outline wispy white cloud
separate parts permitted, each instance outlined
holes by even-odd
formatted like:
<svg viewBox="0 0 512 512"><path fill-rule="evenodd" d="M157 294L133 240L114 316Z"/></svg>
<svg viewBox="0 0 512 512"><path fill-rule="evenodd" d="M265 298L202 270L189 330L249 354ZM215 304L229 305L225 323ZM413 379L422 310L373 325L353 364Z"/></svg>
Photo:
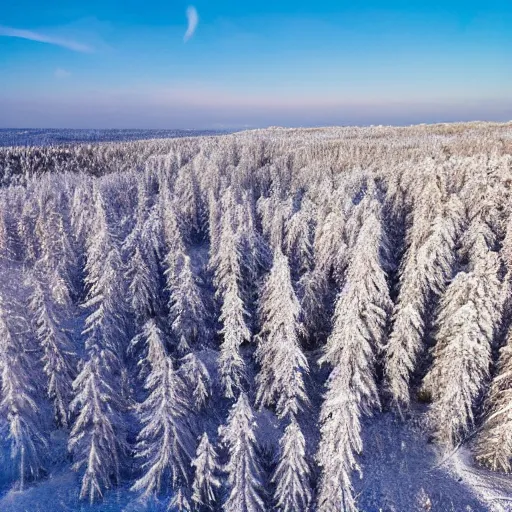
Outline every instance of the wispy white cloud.
<svg viewBox="0 0 512 512"><path fill-rule="evenodd" d="M184 43L191 39L195 32L198 24L199 19L197 11L195 7L191 6L187 9L186 13L188 24L187 30L184 36Z"/></svg>
<svg viewBox="0 0 512 512"><path fill-rule="evenodd" d="M28 30L14 28L0 25L0 36L13 37L50 44L62 47L76 52L89 53L95 51L91 46L84 44L65 38L55 37Z"/></svg>
<svg viewBox="0 0 512 512"><path fill-rule="evenodd" d="M71 76L71 72L61 68L57 68L54 73L55 77L59 79L63 79L68 77Z"/></svg>

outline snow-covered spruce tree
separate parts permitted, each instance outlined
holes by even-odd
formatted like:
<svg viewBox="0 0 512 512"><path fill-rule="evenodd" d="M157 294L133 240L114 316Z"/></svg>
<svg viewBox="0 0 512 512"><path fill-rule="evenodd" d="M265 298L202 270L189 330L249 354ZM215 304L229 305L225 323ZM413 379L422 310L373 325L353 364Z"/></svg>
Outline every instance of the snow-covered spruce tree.
<svg viewBox="0 0 512 512"><path fill-rule="evenodd" d="M175 207L169 190L164 190L160 197L160 210L162 229L162 234L164 239L166 252L164 256L166 261L165 268L174 272L174 268L176 264L175 253L186 253L186 249L182 233L182 228L175 211Z"/></svg>
<svg viewBox="0 0 512 512"><path fill-rule="evenodd" d="M126 350L126 342L130 333L127 317L127 306L125 302L126 293L124 288L124 267L117 248L113 246L108 252L105 258L98 262L91 262L89 255L87 267L95 267L101 263L100 275L94 276L96 268L90 268L85 280L90 287L87 299L83 307L90 312L85 321L84 335L96 330L101 333L102 347L108 347L123 360Z"/></svg>
<svg viewBox="0 0 512 512"><path fill-rule="evenodd" d="M85 327L84 334L92 333L94 337L101 339L101 348L109 348L123 360L126 349L126 342L129 338L130 332L127 316L128 306L126 302L127 294L125 283L125 269L118 248L112 235L107 220L106 212L100 192L97 189L95 203L95 216L94 223L87 242L87 262L85 268L85 283L87 287L87 296L83 307L89 313L85 321Z"/></svg>
<svg viewBox="0 0 512 512"><path fill-rule="evenodd" d="M486 225L487 229L492 233L494 238L502 239L505 234L507 209L503 207L507 204L510 192L494 169L489 171L490 164L486 166L480 166L475 169L470 167L464 170L467 174L471 173L471 178L466 177L465 185L462 189L459 194L461 198L466 206L468 218L472 221L477 219Z"/></svg>
<svg viewBox="0 0 512 512"><path fill-rule="evenodd" d="M30 299L29 306L33 319L35 333L43 354L44 371L48 379L48 396L53 401L56 425L67 427L69 419L69 406L72 396L72 384L76 374L77 359L75 346L63 325L65 311L55 303L48 290L39 280L37 276L33 276L33 288Z"/></svg>
<svg viewBox="0 0 512 512"><path fill-rule="evenodd" d="M500 253L500 255L505 265L509 277L512 276L512 214L506 223L505 234L504 238L502 242L502 247Z"/></svg>
<svg viewBox="0 0 512 512"><path fill-rule="evenodd" d="M171 322L171 330L178 344L178 351L183 354L189 351L192 346L208 345L209 333L207 325L207 310L203 300L198 278L195 274L189 255L181 251L174 254L175 263L172 273L169 267L165 272L169 294L169 307Z"/></svg>
<svg viewBox="0 0 512 512"><path fill-rule="evenodd" d="M214 190L210 189L208 195L208 224L209 248L210 260L218 253L220 241L221 219L221 202Z"/></svg>
<svg viewBox="0 0 512 512"><path fill-rule="evenodd" d="M378 208L380 216L382 208L379 199L379 191L374 180L362 175L360 183L354 184L353 188L351 187L345 192L353 205L345 208L349 211L344 224L344 238L347 248L346 265L348 265L351 257L351 252L357 241L361 229L367 216L376 208Z"/></svg>
<svg viewBox="0 0 512 512"><path fill-rule="evenodd" d="M512 409L510 405L512 401L512 330L509 330L506 344L500 351L497 373L492 382L486 402L486 408L487 414L483 425L477 437L474 449L477 461L495 471L503 471L508 473L512 471Z"/></svg>
<svg viewBox="0 0 512 512"><path fill-rule="evenodd" d="M220 439L227 449L228 453L228 461L224 469L228 475L227 482L229 490L229 495L223 506L224 512L263 512L266 508L261 494L262 486L262 472L259 464L257 452L257 443L255 433L256 424L253 411L246 394L241 392L238 400L230 410L226 425L220 427L219 431Z"/></svg>
<svg viewBox="0 0 512 512"><path fill-rule="evenodd" d="M317 221L314 240L314 267L303 275L299 283L299 293L304 322L308 335L308 343L321 339L327 334L330 327L330 310L327 304L330 302L330 294L336 293L336 288L343 283L347 266L349 261L349 249L346 238L345 227L351 211L354 207L349 187L336 190L324 199L325 203L318 209Z"/></svg>
<svg viewBox="0 0 512 512"><path fill-rule="evenodd" d="M75 471L84 469L80 497L93 502L102 498L104 490L111 488L114 483L119 481L126 447L123 414L127 408L124 396L124 378L125 370L122 363L124 357L127 334L123 267L119 253L111 238L101 195L96 191L95 230L89 235L85 281L88 287L88 294L84 307L88 312L83 333L85 337L86 360L73 384L74 398L70 407L77 415L71 431L68 446L73 455Z"/></svg>
<svg viewBox="0 0 512 512"><path fill-rule="evenodd" d="M356 458L363 448L361 433L361 416L368 415L380 407L375 371L376 357L383 345L388 314L391 308L386 275L384 271L387 240L378 214L380 209L375 205L364 222L354 247L344 286L337 301L332 332L329 338L321 362L329 362L334 368L327 382L327 388L320 416L320 442L317 458L321 471L317 501L317 509L328 512L351 512L357 510L351 480L353 470L361 471Z"/></svg>
<svg viewBox="0 0 512 512"><path fill-rule="evenodd" d="M21 250L25 261L32 264L36 262L40 254L39 242L36 235L35 228L36 222L38 215L38 207L37 202L33 196L27 196L21 208L21 214L17 221L17 237L19 241L19 250Z"/></svg>
<svg viewBox="0 0 512 512"><path fill-rule="evenodd" d="M128 259L126 271L126 275L128 282L128 294L131 310L135 318L138 325L142 324L149 318L153 317L158 310L158 276L148 264L141 249L137 246L132 257Z"/></svg>
<svg viewBox="0 0 512 512"><path fill-rule="evenodd" d="M88 335L87 344L87 359L73 384L75 396L71 404L71 410L77 414L70 435L68 446L73 455L74 469L83 472L80 494L80 499L87 499L92 503L102 499L104 491L110 489L114 484L119 482L124 457L127 451L123 413L126 408L118 380L122 370L120 360L110 347L105 346L98 328L94 328Z"/></svg>
<svg viewBox="0 0 512 512"><path fill-rule="evenodd" d="M76 183L71 200L70 209L70 220L74 238L77 244L79 252L83 255L86 249L88 235L88 231L94 219L94 197L93 193L92 180L85 176L81 176Z"/></svg>
<svg viewBox="0 0 512 512"><path fill-rule="evenodd" d="M192 352L181 358L179 372L181 377L187 388L187 394L190 398L189 401L192 409L198 411L202 409L211 395L211 379L208 370L198 357Z"/></svg>
<svg viewBox="0 0 512 512"><path fill-rule="evenodd" d="M127 278L134 292L139 284L147 289L147 298L151 299L144 308L153 310L153 314L160 309L159 285L160 281L158 258L162 258L163 237L162 233L163 227L162 208L161 204L155 201L153 205L153 197L149 195L150 186L148 177L138 176L137 183L137 205L134 215L134 224L130 232L123 242L122 253L127 262ZM152 277L143 284L143 280L148 274ZM138 319L140 325L148 315L144 316ZM138 272L137 263L143 264L143 268Z"/></svg>
<svg viewBox="0 0 512 512"><path fill-rule="evenodd" d="M41 415L40 396L37 391L38 383L34 375L34 365L24 339L25 334L15 334L15 329L19 332L26 331L26 325L15 325L20 323L16 314L8 308L5 298L0 293L0 380L1 384L0 401L0 427L9 445L12 459L19 477L19 490L24 490L26 481L36 479L44 469L44 459L49 447Z"/></svg>
<svg viewBox="0 0 512 512"><path fill-rule="evenodd" d="M245 364L240 351L241 344L251 340L251 333L247 325L248 315L244 303L242 284L240 237L234 230L229 214L223 218L219 253L211 263L215 270L214 281L216 288L216 296L221 302L220 321L222 325L221 333L222 337L218 362L222 385L226 397L233 398L236 391L240 390L245 377Z"/></svg>
<svg viewBox="0 0 512 512"><path fill-rule="evenodd" d="M299 336L302 329L300 322L300 306L293 289L287 257L278 249L275 254L273 267L262 289L260 302L260 316L262 328L258 336L259 342L255 355L260 365L260 369L256 379L258 388L256 400L258 404L268 406L275 405L278 416L283 417L289 414L295 415L308 400L303 377L309 373L308 362L300 346Z"/></svg>
<svg viewBox="0 0 512 512"><path fill-rule="evenodd" d="M338 276L342 275L346 267L347 262L348 248L344 235L348 214L352 207L351 201L349 202L340 198L336 197L336 202L333 198L332 203L324 206L319 214L319 218L314 240L315 268L320 274L325 281L332 276Z"/></svg>
<svg viewBox="0 0 512 512"><path fill-rule="evenodd" d="M241 262L242 268L242 273L246 281L253 292L254 296L258 295L256 289L261 270L268 268L270 257L268 248L263 236L258 230L256 226L256 208L253 195L245 191L242 197L242 203L236 205L237 217L237 232L240 233L240 242L242 258Z"/></svg>
<svg viewBox="0 0 512 512"><path fill-rule="evenodd" d="M145 400L138 406L137 411L143 427L138 436L134 455L142 461L142 473L131 489L142 492L142 496L150 496L188 483L192 448L190 430L186 418L188 411L183 383L174 368L173 362L166 352L163 334L153 318L146 322L142 336L138 339L146 344L146 353L141 365L145 370L146 375L144 387L148 394Z"/></svg>
<svg viewBox="0 0 512 512"><path fill-rule="evenodd" d="M488 224L488 223L479 217L477 217L470 222L468 227L463 234L461 238L459 253L459 258L463 261L467 262L470 266L474 266L482 256L486 252L495 248L497 239L495 234Z"/></svg>
<svg viewBox="0 0 512 512"><path fill-rule="evenodd" d="M38 266L48 277L52 275L61 282L61 286L67 288L65 292L60 291L56 296L63 296L76 297L79 283L78 274L78 257L74 245L75 243L71 236L69 218L65 218L65 198L53 191L48 190L49 184L45 184L39 198L39 212L35 227L35 233L40 246L40 256L37 262Z"/></svg>
<svg viewBox="0 0 512 512"><path fill-rule="evenodd" d="M300 280L297 286L298 290L297 294L300 299L301 315L306 334L304 338L305 343L314 348L319 347L319 340L322 340L328 333L330 325L328 299L331 292L334 296L334 291L330 287L324 276L319 270L314 269L305 274Z"/></svg>
<svg viewBox="0 0 512 512"><path fill-rule="evenodd" d="M195 474L192 488L193 492L192 499L197 508L202 507L208 509L213 509L217 502L218 498L218 492L221 485L221 481L219 475L221 469L217 461L218 457L214 447L210 442L207 434L203 433L196 451L196 456L191 465L195 468Z"/></svg>
<svg viewBox="0 0 512 512"><path fill-rule="evenodd" d="M275 470L273 477L273 482L277 485L274 494L277 510L284 512L304 512L308 510L312 499L311 474L305 447L306 446L305 439L296 420L292 418L280 440L280 455L279 462Z"/></svg>
<svg viewBox="0 0 512 512"><path fill-rule="evenodd" d="M314 205L309 201L302 199L302 207L295 212L288 221L285 227L285 231L284 250L290 261L292 272L296 280L312 269L313 263L313 215Z"/></svg>
<svg viewBox="0 0 512 512"><path fill-rule="evenodd" d="M163 263L166 282L166 289L169 295L168 309L171 328L178 351L183 354L189 352L191 347L208 343L209 333L207 322L207 314L200 287L199 279L194 270L191 259L185 247L177 217L174 212L172 206L168 202L164 215L164 220L167 253Z"/></svg>
<svg viewBox="0 0 512 512"><path fill-rule="evenodd" d="M500 322L503 298L502 284L499 278L500 261L496 253L488 251L482 244L479 257L471 266L470 272L459 272L447 289L440 303L440 309L436 322L436 344L433 351L433 364L424 381L424 390L430 394L432 400L429 415L437 440L449 446L454 446L467 434L474 424L474 409L477 401L481 396L489 374L491 359L491 345Z"/></svg>
<svg viewBox="0 0 512 512"><path fill-rule="evenodd" d="M180 220L182 227L184 239L188 242L201 235L204 230L204 206L202 202L197 178L193 168L188 165L184 165L179 171L174 186L174 194L176 198L175 206L177 215Z"/></svg>
<svg viewBox="0 0 512 512"><path fill-rule="evenodd" d="M237 390L241 390L246 377L246 372L245 363L240 350L242 344L251 340L251 334L246 323L247 313L236 282L236 277L233 275L229 281L229 286L224 294L221 309L220 320L222 324L221 334L222 339L218 361L222 384L226 398L233 398Z"/></svg>
<svg viewBox="0 0 512 512"><path fill-rule="evenodd" d="M189 499L187 495L188 494L181 485L174 493L169 503L167 510L170 512L192 512L192 508Z"/></svg>
<svg viewBox="0 0 512 512"><path fill-rule="evenodd" d="M258 201L258 210L260 215L263 232L268 241L269 245L273 251L278 250L283 250L285 233L285 226L292 214L292 204L291 200L282 200L275 194L267 198L260 198Z"/></svg>
<svg viewBox="0 0 512 512"><path fill-rule="evenodd" d="M339 363L346 348L353 344L358 345L358 340L364 340L374 353L382 349L388 315L392 306L385 269L389 264L389 246L387 236L381 221L379 203L374 199L374 206L370 209L357 238L346 275L346 282L339 295L336 304L333 322L333 328L319 363L328 363L334 367Z"/></svg>
<svg viewBox="0 0 512 512"><path fill-rule="evenodd" d="M463 221L463 206L457 196L444 197L433 179L425 188L420 202L414 211L413 223L408 235L408 247L400 267L400 289L398 299L393 311L392 329L388 341L385 358L385 371L386 385L390 393L392 401L399 411L408 408L410 401L410 379L416 368L418 358L424 347L424 339L426 324L426 316L432 308L432 302L437 300L444 291L453 271L456 256L455 252L456 242L461 232Z"/></svg>
<svg viewBox="0 0 512 512"><path fill-rule="evenodd" d="M11 258L13 253L12 242L12 238L9 227L10 222L8 210L7 199L6 195L1 195L0 198L0 260L3 259Z"/></svg>

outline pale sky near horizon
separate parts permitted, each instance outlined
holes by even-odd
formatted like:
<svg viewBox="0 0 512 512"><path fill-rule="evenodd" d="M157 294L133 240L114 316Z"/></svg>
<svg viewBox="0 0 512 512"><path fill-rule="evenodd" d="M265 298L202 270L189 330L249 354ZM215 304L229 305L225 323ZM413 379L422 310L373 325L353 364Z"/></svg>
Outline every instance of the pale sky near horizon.
<svg viewBox="0 0 512 512"><path fill-rule="evenodd" d="M512 3L508 0L443 0L404 0L352 2L335 0L321 2L281 0L268 1L198 0L194 3L126 0L47 0L19 0L3 5L0 14L0 127L141 128L233 128L275 125L292 126L367 124L408 124L426 122L476 120L512 120Z"/></svg>

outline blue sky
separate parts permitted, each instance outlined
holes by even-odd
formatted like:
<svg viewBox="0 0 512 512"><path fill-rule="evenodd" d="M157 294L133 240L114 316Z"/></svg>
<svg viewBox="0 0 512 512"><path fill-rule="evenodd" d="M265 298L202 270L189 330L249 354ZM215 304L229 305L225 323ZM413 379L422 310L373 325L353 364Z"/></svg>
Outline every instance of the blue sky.
<svg viewBox="0 0 512 512"><path fill-rule="evenodd" d="M176 1L94 0L83 1L61 0L18 0L3 3L0 13L0 127L91 127L178 128L252 127L272 125L393 124L481 119L512 120L512 2L508 0L355 1L273 0L198 0L192 3ZM195 9L198 18L185 37L190 15Z"/></svg>

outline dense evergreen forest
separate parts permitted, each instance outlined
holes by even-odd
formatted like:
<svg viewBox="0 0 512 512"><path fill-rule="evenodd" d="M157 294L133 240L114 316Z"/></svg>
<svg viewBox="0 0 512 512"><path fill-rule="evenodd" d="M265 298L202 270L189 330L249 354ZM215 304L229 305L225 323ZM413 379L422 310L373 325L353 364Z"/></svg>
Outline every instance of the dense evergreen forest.
<svg viewBox="0 0 512 512"><path fill-rule="evenodd" d="M459 448L470 451L474 466L502 473L512 472L512 333L510 316L512 275L512 124L473 123L393 128L389 127L255 130L230 135L116 143L0 149L0 442L2 446L0 485L22 491L48 479L57 466L75 471L81 501L100 504L120 487L147 510L254 512L353 512L359 510L444 510L445 497L414 490L414 503L393 505L384 495L365 497L365 475L372 469L366 452L374 422L389 420L398 444L406 425L414 424L441 459Z"/></svg>

